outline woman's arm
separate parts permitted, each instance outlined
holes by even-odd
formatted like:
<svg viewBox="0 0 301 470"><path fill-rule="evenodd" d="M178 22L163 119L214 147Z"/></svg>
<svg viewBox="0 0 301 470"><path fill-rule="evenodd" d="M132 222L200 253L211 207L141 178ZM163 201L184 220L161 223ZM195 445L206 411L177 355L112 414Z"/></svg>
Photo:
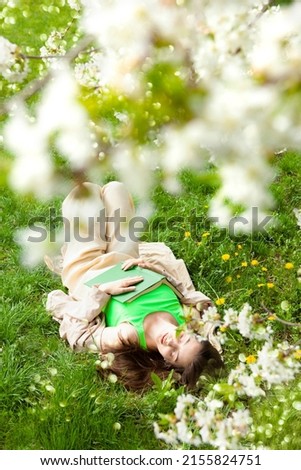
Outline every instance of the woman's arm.
<svg viewBox="0 0 301 470"><path fill-rule="evenodd" d="M111 296L106 293L101 291L97 288L93 287L87 296L82 300L76 300L71 297L60 290L56 290L49 293L47 298L46 309L52 316L52 318L60 324L59 333L61 338L68 342L72 349L79 350L85 349L94 350L100 350L101 338L105 325L104 315L100 313L104 306L109 300Z"/></svg>
<svg viewBox="0 0 301 470"><path fill-rule="evenodd" d="M122 348L122 340L124 344L133 339L133 332L130 334L128 326L112 328L106 328L105 323L105 318L101 311L109 300L111 295L117 295L135 289L135 283L142 281L140 277L132 277L130 278L112 282L99 286L93 286L84 299L80 300L76 300L59 289L49 293L46 305L46 310L50 312L54 320L58 321L60 325L59 331L61 338L65 339L73 349L78 350L87 349L97 351L101 351L105 348L107 352L113 348Z"/></svg>
<svg viewBox="0 0 301 470"><path fill-rule="evenodd" d="M201 312L214 304L211 299L201 292L196 290L191 282L188 283L178 279L181 278L181 274L187 281L187 279L191 281L185 264L183 260L176 260L177 266L177 278L176 278L170 274L171 270L174 275L175 267L172 270L160 260L160 262L146 260L142 257L130 259L124 262L122 268L125 270L131 269L133 266L137 266L151 270L165 276L168 282L174 286L182 295L181 302L186 305L196 306L197 310Z"/></svg>
<svg viewBox="0 0 301 470"><path fill-rule="evenodd" d="M108 327L104 328L102 335L101 344L103 354L104 353L119 351L131 345L137 345L139 340L137 333L134 327L128 323L124 322L115 327Z"/></svg>

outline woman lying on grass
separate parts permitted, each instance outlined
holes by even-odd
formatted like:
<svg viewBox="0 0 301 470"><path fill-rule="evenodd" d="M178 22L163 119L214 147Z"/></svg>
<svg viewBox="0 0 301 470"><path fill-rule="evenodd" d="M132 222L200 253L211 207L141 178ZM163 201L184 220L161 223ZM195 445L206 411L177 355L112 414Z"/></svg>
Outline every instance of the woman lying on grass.
<svg viewBox="0 0 301 470"><path fill-rule="evenodd" d="M128 389L137 390L142 389L151 384L151 371L164 378L173 369L181 374L181 383L194 387L201 373L205 370L212 371L223 366L219 351L209 342L184 329L181 325L185 325L184 315L185 309L189 309L200 318L202 311L212 304L210 299L202 293L195 290L183 261L175 258L169 248L163 243L138 243L131 230L134 211L133 200L121 182L111 182L103 187L90 183L82 184L73 189L63 202L62 212L65 228L65 242L62 252L62 268L60 272L63 284L68 290L68 295L59 289L49 293L46 308L60 324L60 336L68 341L71 347L76 350L93 350L102 353L113 352L115 357L110 370L116 374ZM143 293L130 302L121 303L118 299L118 295L135 290L138 283L142 281L141 276L132 276L130 270L134 265L164 274L169 283L160 286L149 292ZM90 287L84 283L121 261L123 270L129 270L128 278ZM170 286L174 286L181 295L180 300Z"/></svg>

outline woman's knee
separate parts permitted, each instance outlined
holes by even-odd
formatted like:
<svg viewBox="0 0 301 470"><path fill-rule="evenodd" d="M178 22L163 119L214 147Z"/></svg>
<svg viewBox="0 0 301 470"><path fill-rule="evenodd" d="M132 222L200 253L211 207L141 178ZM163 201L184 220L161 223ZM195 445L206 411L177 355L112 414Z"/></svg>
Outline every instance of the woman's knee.
<svg viewBox="0 0 301 470"><path fill-rule="evenodd" d="M103 194L108 193L108 192L113 193L124 192L124 191L128 192L124 184L124 183L117 181L111 181L103 186L102 189Z"/></svg>
<svg viewBox="0 0 301 470"><path fill-rule="evenodd" d="M101 189L99 185L92 183L88 182L84 182L74 187L69 193L66 197L63 203L64 204L68 201L78 199L82 199L96 195L100 198L100 193Z"/></svg>
<svg viewBox="0 0 301 470"><path fill-rule="evenodd" d="M97 208L101 201L101 187L95 183L86 182L79 185L72 189L63 202L62 207L62 212L63 216L68 218L73 217L79 213L83 214L83 208L88 207L92 204L94 206L96 202Z"/></svg>
<svg viewBox="0 0 301 470"><path fill-rule="evenodd" d="M64 200L62 205L64 206L65 205L71 201L76 200L87 199L85 198L95 197L100 198L101 191L101 187L99 185L92 183L88 182L84 182L74 187L69 193Z"/></svg>
<svg viewBox="0 0 301 470"><path fill-rule="evenodd" d="M126 212L130 211L131 213L134 209L134 205L133 202L132 197L125 185L121 182L117 181L112 181L103 186L102 191L102 197L105 205L108 210L119 208L123 211L125 210Z"/></svg>

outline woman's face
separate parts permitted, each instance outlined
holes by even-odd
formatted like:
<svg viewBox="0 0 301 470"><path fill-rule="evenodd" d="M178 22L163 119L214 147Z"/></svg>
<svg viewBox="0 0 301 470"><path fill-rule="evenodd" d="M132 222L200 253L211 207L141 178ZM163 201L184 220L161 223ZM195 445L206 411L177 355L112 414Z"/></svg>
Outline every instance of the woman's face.
<svg viewBox="0 0 301 470"><path fill-rule="evenodd" d="M168 363L177 367L186 367L191 361L194 356L201 350L202 346L194 334L184 332L178 333L178 329L176 325L171 325L167 329L162 331L157 340L157 347L159 352Z"/></svg>

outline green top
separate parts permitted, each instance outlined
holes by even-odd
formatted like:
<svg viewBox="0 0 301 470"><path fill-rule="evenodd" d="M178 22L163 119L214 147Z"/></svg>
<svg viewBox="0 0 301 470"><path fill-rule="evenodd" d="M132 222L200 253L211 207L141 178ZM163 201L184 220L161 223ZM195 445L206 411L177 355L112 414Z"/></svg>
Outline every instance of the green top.
<svg viewBox="0 0 301 470"><path fill-rule="evenodd" d="M182 308L177 296L169 286L163 284L158 287L146 293L141 295L132 301L124 303L118 301L118 296L112 297L107 304L104 309L106 317L106 326L116 326L123 322L127 322L133 325L137 332L140 346L145 349L147 348L143 325L145 317L149 314L160 311L170 313L175 319L179 325L185 322Z"/></svg>

